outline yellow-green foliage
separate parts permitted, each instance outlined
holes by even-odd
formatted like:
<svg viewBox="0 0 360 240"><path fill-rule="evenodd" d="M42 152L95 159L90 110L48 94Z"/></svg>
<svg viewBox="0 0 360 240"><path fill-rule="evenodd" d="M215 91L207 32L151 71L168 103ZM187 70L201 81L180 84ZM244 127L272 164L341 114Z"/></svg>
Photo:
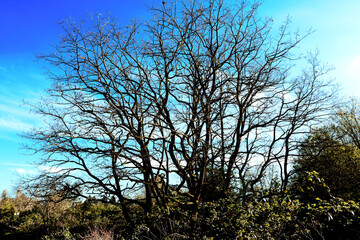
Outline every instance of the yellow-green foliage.
<svg viewBox="0 0 360 240"><path fill-rule="evenodd" d="M307 171L311 172L314 171L318 172L319 177L323 178L324 182L328 185L331 190L332 195L350 200L360 200L360 190L359 186L360 182L360 150L358 145L338 133L340 126L331 125L331 126L315 129L307 137L301 145L299 158L295 159L295 169L298 177Z"/></svg>
<svg viewBox="0 0 360 240"><path fill-rule="evenodd" d="M329 193L329 189L316 172L307 172L296 180L288 192L282 195L272 195L260 193L249 199L234 198L220 199L216 201L192 203L181 200L169 203L167 208L154 208L152 214L146 216L134 206L130 208L135 225L130 227L124 220L119 206L95 201L75 202L67 201L60 203L48 203L40 202L36 204L29 210L21 211L19 215L15 215L15 199L5 198L0 202L2 235L8 233L27 234L31 233L46 240L55 239L81 239L85 236L96 236L103 234L114 239L273 239L360 239L360 207L358 202L332 197ZM44 213L48 212L55 213L54 218L44 222Z"/></svg>

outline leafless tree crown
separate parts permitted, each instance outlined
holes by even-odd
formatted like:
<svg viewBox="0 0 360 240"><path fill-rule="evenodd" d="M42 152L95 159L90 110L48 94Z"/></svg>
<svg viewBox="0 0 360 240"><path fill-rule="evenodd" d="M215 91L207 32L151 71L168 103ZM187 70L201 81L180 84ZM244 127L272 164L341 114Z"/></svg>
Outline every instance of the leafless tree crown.
<svg viewBox="0 0 360 240"><path fill-rule="evenodd" d="M279 174L283 191L288 183L290 158L294 153L297 139L318 119L329 106L327 88L329 83L322 80L322 75L328 71L316 61L316 56L309 59L309 67L298 76L291 75L290 69L296 64L295 57L291 52L303 38L296 34L288 34L288 20L278 32L272 31L272 19L262 20L257 14L258 4L226 5L222 0L169 2L150 8L152 18L142 23L135 22L125 27L118 26L113 18L100 16L88 22L81 23L67 22L64 26L64 35L53 53L40 57L54 66L51 76L54 84L45 100L37 106L37 111L48 118L47 125L27 135L35 143L31 148L44 154L43 164L52 167L32 181L39 186L46 185L51 190L62 190L67 197L91 195L121 203L126 211L126 204L137 203L147 212L151 212L154 203L164 207L174 194L182 195L195 203L202 200L210 188L209 183L212 177L216 176L217 194L225 198L233 188L241 195L250 194L263 181L269 167L275 166Z"/></svg>

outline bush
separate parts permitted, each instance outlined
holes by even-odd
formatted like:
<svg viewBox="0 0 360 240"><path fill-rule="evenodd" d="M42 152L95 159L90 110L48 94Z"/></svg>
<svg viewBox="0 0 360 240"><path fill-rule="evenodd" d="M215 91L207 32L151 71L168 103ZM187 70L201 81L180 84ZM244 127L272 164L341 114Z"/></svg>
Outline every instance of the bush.
<svg viewBox="0 0 360 240"><path fill-rule="evenodd" d="M11 233L11 236L24 236L29 233L36 237L40 232L43 240L50 240L61 239L65 240L102 239L153 239L157 240L184 239L312 239L360 239L360 203L353 201L349 201L332 197L329 189L316 172L307 172L294 181L288 192L282 195L271 195L265 191L259 192L250 199L239 201L234 198L221 199L196 204L179 199L168 204L168 208L155 208L152 214L144 221L143 213L136 207L130 206L132 216L135 220L135 226L130 227L124 220L119 207L115 205L95 202L72 203L66 209L54 207L52 211L56 211L56 221L50 221L44 227L42 214L47 204L36 205L31 211L23 211L18 215L14 215L14 210L11 206L11 198L6 204L2 201L1 210L2 217L0 220L3 238L5 233Z"/></svg>

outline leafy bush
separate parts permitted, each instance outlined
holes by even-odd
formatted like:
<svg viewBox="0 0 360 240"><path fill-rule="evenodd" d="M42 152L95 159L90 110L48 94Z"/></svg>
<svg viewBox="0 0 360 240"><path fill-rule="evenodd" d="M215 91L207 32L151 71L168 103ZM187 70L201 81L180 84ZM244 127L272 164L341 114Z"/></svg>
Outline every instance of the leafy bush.
<svg viewBox="0 0 360 240"><path fill-rule="evenodd" d="M176 201L168 203L168 208L154 208L153 213L144 219L143 212L134 205L129 208L135 221L133 226L127 225L118 206L94 201L67 204L68 208L63 208L62 205L52 205L56 218L44 224L43 214L49 205L45 204L35 204L31 210L23 211L18 215L14 215L11 198L6 202L2 201L0 205L1 214L2 234L9 233L19 236L31 233L35 235L41 234L43 240L53 240L58 239L69 240L98 239L153 239L157 240L174 239L303 239L360 239L360 206L358 202L345 200L331 196L330 190L316 172L307 172L294 180L288 191L282 195L276 195L274 191L267 191L263 190L255 195L250 199L237 200L235 197L213 201L198 203L187 202L180 198Z"/></svg>

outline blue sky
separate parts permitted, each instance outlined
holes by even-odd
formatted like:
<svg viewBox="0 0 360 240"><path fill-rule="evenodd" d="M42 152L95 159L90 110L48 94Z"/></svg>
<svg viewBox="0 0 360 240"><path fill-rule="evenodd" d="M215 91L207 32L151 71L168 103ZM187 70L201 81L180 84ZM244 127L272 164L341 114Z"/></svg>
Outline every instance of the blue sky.
<svg viewBox="0 0 360 240"><path fill-rule="evenodd" d="M57 43L62 32L58 22L69 17L85 20L90 13L110 13L119 19L120 23L124 24L134 17L142 18L147 14L145 6L160 0L100 0L0 0L0 153L0 191L7 189L11 190L15 187L16 179L24 174L35 170L29 163L37 156L24 155L21 145L24 140L17 135L41 124L41 119L29 112L29 108L22 101L36 102L50 84L44 73L44 64L35 61L35 55L51 51L51 46ZM305 53L310 50L319 49L321 60L335 67L335 70L328 76L335 78L342 87L342 94L346 96L360 96L360 0L345 0L341 1L329 0L265 0L260 12L262 16L273 17L275 23L279 24L285 20L288 15L292 18L292 27L294 31L298 29L302 32L306 32L310 27L317 31L307 38L301 45L300 51Z"/></svg>

